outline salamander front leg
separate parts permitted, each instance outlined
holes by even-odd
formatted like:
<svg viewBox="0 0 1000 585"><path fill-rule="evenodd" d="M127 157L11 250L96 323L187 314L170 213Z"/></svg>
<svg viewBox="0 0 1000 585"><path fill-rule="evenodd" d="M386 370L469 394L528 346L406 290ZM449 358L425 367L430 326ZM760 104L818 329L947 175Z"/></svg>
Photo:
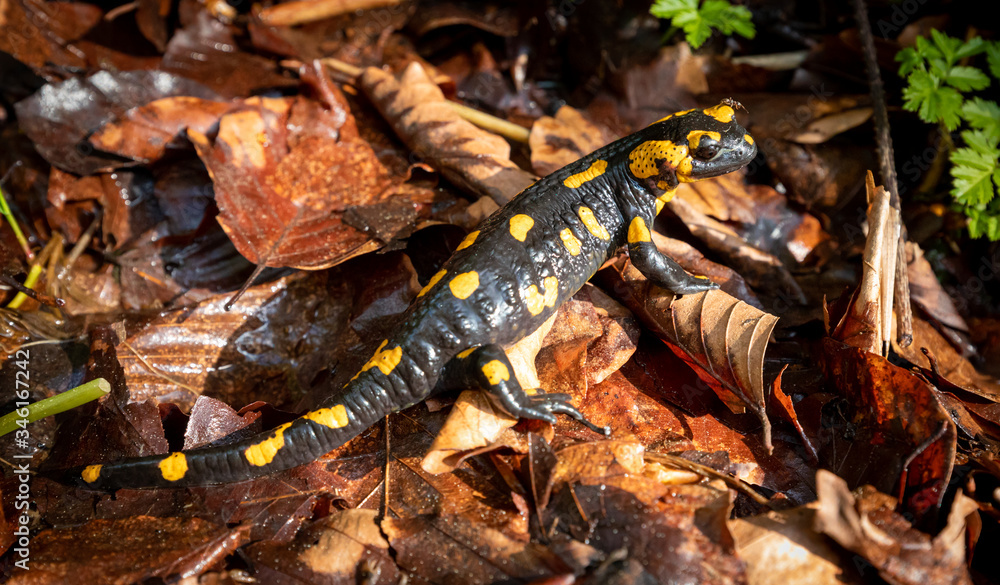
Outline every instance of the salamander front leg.
<svg viewBox="0 0 1000 585"><path fill-rule="evenodd" d="M607 435L610 430L606 427L598 427L586 419L570 402L570 396L566 394L546 394L539 391L531 392L522 388L502 347L491 344L471 348L462 352L447 364L442 376L442 383L449 388L477 388L487 391L495 400L503 410L516 417L542 420L552 423L556 422L556 414L565 414L574 418L592 430Z"/></svg>
<svg viewBox="0 0 1000 585"><path fill-rule="evenodd" d="M637 214L631 221L627 235L629 257L634 266L653 283L676 294L691 294L719 288L719 285L705 278L691 275L672 259L659 252L652 240L648 227L647 219Z"/></svg>

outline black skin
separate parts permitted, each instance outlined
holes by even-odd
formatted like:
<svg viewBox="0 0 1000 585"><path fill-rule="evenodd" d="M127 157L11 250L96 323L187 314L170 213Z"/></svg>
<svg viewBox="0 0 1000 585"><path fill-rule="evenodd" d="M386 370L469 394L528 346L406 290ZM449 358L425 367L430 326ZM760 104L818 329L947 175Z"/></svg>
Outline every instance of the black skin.
<svg viewBox="0 0 1000 585"><path fill-rule="evenodd" d="M752 161L757 149L742 127L717 108L739 106L730 100L715 108L674 115L611 144L536 182L480 225L474 243L456 252L442 267L446 274L412 303L393 336L385 341L387 374L374 363L323 402L321 408L341 407L347 423L335 429L303 416L282 431L280 444L268 463L251 464L247 449L276 435L274 430L234 444L183 452L186 470L172 480L165 478L160 464L168 455L138 458L91 468L85 482L79 468L67 471L64 480L94 489L172 487L227 483L246 480L313 461L362 432L387 414L409 407L446 388L482 388L510 415L554 422L556 414L568 414L595 431L608 432L588 422L564 394L526 393L517 380L503 348L536 330L625 244L632 262L651 282L681 295L717 288L715 283L689 275L673 260L661 254L651 242L629 237L629 224L639 217L650 230L655 218L657 198L672 193L678 184L732 172ZM637 177L630 166L630 153L648 141L679 146L686 157L644 159L649 176ZM590 169L595 161L606 161L604 172L572 188L563 181ZM511 230L511 217L528 215L533 222L520 242ZM455 276L472 272L479 278L475 285L456 286L463 299L456 296L451 283ZM718 132L719 139L702 136L696 148L689 148L688 135L695 130ZM581 218L580 206L588 207L599 226L595 235ZM566 229L579 246L575 255L564 237ZM397 361L390 350L399 348Z"/></svg>

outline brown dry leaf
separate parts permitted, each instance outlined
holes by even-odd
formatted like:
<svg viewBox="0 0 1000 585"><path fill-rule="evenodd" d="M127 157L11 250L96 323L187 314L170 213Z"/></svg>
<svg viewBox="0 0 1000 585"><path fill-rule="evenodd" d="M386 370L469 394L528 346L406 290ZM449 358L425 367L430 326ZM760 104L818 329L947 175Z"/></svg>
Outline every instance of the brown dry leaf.
<svg viewBox="0 0 1000 585"><path fill-rule="evenodd" d="M742 413L748 407L763 423L763 442L770 448L770 427L765 410L768 401L763 379L763 356L770 334L778 318L753 307L721 291L710 291L678 298L650 283L629 263L619 271L627 305L683 360L688 363L734 413Z"/></svg>
<svg viewBox="0 0 1000 585"><path fill-rule="evenodd" d="M886 355L893 325L893 291L898 244L901 225L899 214L890 203L890 195L883 187L875 187L872 175L869 170L867 181L869 197L868 220L869 231L862 261L862 280L854 294L849 309L836 325L831 333L833 338L870 353Z"/></svg>
<svg viewBox="0 0 1000 585"><path fill-rule="evenodd" d="M408 66L399 79L377 68L367 68L358 79L361 86L402 140L418 157L426 161L450 181L469 192L482 196L489 196L501 205L534 182L535 177L519 168L510 159L510 147L503 138L478 128L463 119L447 104L441 91L430 79L419 64L413 63Z"/></svg>
<svg viewBox="0 0 1000 585"><path fill-rule="evenodd" d="M867 582L852 567L830 544L827 538L814 529L817 504L811 504L803 507L730 520L729 525L734 538L739 556L747 565L747 579L749 585L769 585L776 582L785 585L829 585L862 584Z"/></svg>
<svg viewBox="0 0 1000 585"><path fill-rule="evenodd" d="M877 569L881 577L894 585L919 585L936 584L971 585L972 581L965 563L965 534L967 517L978 509L976 502L959 491L956 496L945 528L934 538L913 528L908 520L896 512L896 499L877 491L870 486L863 486L852 493L844 480L830 472L819 469L816 478L818 501L815 529L828 535L845 548L860 555Z"/></svg>
<svg viewBox="0 0 1000 585"><path fill-rule="evenodd" d="M350 258L382 247L368 232L363 208L377 205L381 215L395 211L387 231L410 229L420 204L405 197L393 198L389 176L367 143L349 139L352 120L345 111L330 112L303 98L265 99L250 98L243 109L222 116L215 141L193 131L188 131L214 182L220 214L218 220L239 251L252 263L275 267L286 266L315 270L332 266ZM308 125L291 124L296 120L303 123L311 119Z"/></svg>
<svg viewBox="0 0 1000 585"><path fill-rule="evenodd" d="M249 532L245 527L228 528L196 518L157 518L139 515L123 520L93 520L75 528L45 530L32 539L30 571L15 573L8 582L17 584L98 583L126 584L158 578L165 580L169 577L196 577L220 562L248 540Z"/></svg>
<svg viewBox="0 0 1000 585"><path fill-rule="evenodd" d="M917 305L934 319L946 326L964 332L969 332L968 325L958 312L952 299L944 290L932 267L925 257L923 251L917 243L906 241L907 271L912 302ZM915 344L910 344L907 349L913 348Z"/></svg>
<svg viewBox="0 0 1000 585"><path fill-rule="evenodd" d="M870 106L857 106L828 114L822 114L818 117L811 120L802 129L797 128L785 136L788 140L802 144L820 144L825 142L837 135L865 123L871 118L873 110Z"/></svg>
<svg viewBox="0 0 1000 585"><path fill-rule="evenodd" d="M882 492L899 494L901 506L920 522L935 515L941 504L953 472L957 440L956 428L937 396L935 389L922 377L890 363L881 356L825 338L821 348L829 378L852 407L847 419L825 429L831 435L824 466L834 469L852 485L872 484Z"/></svg>
<svg viewBox="0 0 1000 585"><path fill-rule="evenodd" d="M255 579L263 583L299 582L304 583L354 583L361 568L378 577L372 584L395 583L402 578L376 522L377 511L362 509L335 510L331 515L306 525L290 544L275 542L260 542L248 547L247 556L253 566Z"/></svg>
<svg viewBox="0 0 1000 585"><path fill-rule="evenodd" d="M893 350L900 356L924 370L927 375L932 378L940 377L968 392L995 403L1000 402L1000 384L993 378L981 373L951 345L941 333L925 320L915 317L913 321L914 340L907 348L900 347L894 341Z"/></svg>
<svg viewBox="0 0 1000 585"><path fill-rule="evenodd" d="M175 140L188 128L202 134L207 133L220 117L236 106L232 104L193 97L181 96L157 100L129 110L117 120L106 124L89 137L90 143L100 150L112 153L144 163L148 163L161 159Z"/></svg>
<svg viewBox="0 0 1000 585"><path fill-rule="evenodd" d="M480 521L464 516L440 515L421 515L411 517L383 519L381 525L395 554L394 558L401 568L419 579L437 583L476 583L525 582L570 574L574 572L550 547L525 539L515 538Z"/></svg>
<svg viewBox="0 0 1000 585"><path fill-rule="evenodd" d="M584 114L568 105L563 105L556 113L554 117L544 116L535 121L532 126L529 141L532 168L540 176L545 176L585 156L616 139L610 133L592 123Z"/></svg>
<svg viewBox="0 0 1000 585"><path fill-rule="evenodd" d="M294 0L260 10L257 16L263 23L269 26L294 26L331 18L350 13L396 5L400 4L404 0Z"/></svg>

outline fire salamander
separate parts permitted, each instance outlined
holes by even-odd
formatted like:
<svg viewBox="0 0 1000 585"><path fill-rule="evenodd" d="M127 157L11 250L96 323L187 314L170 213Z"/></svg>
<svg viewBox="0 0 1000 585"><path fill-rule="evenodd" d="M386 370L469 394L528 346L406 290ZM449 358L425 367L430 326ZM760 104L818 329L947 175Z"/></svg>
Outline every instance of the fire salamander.
<svg viewBox="0 0 1000 585"><path fill-rule="evenodd" d="M714 282L687 274L676 262L658 252L649 235L655 216L673 196L679 184L729 173L749 163L757 151L753 138L733 119L738 102L727 100L713 107L676 113L590 154L533 184L467 235L452 256L417 295L393 336L382 341L372 356L345 386L322 403L321 407L265 433L233 444L72 469L70 481L95 489L139 488L217 484L246 480L311 462L351 439L388 414L406 408L448 388L480 388L488 392L502 408L514 416L554 422L556 413L568 414L594 430L606 432L587 421L564 394L548 394L522 389L502 347L532 333L581 287L621 246L626 246L632 262L649 280L680 295L718 288Z"/></svg>

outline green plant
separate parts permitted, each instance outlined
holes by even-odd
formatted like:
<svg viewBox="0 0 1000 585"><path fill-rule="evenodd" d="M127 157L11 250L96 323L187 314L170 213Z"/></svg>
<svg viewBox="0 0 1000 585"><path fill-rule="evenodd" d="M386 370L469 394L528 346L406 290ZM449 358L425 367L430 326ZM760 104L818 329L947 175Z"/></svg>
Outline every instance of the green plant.
<svg viewBox="0 0 1000 585"><path fill-rule="evenodd" d="M951 194L969 218L969 232L974 237L985 235L992 240L1000 240L1000 199L997 195L1000 184L1000 106L995 102L976 97L968 98L962 94L984 89L991 84L990 76L978 68L958 63L985 52L987 65L993 78L1000 79L1000 43L988 42L977 36L965 42L931 29L931 39L918 37L914 48L903 49L895 57L900 64L899 76L906 77L908 85L903 91L904 109L916 112L925 122L938 124L944 146L952 164L950 172L953 179ZM950 134L959 128L963 146L956 147Z"/></svg>
<svg viewBox="0 0 1000 585"><path fill-rule="evenodd" d="M751 40L755 35L755 28L751 20L751 12L745 6L734 6L727 0L704 0L699 9L699 0L657 0L650 9L650 13L658 18L671 19L671 27L680 28L685 32L687 42L694 48L700 47L715 29L728 36L735 33Z"/></svg>

